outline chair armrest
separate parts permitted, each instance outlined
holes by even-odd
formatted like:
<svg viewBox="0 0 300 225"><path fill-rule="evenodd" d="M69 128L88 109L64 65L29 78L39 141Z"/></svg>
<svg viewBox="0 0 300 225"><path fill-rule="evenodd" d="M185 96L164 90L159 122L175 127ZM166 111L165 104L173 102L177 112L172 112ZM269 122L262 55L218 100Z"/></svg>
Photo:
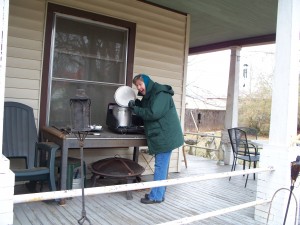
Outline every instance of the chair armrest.
<svg viewBox="0 0 300 225"><path fill-rule="evenodd" d="M35 165L36 167L43 166L50 168L54 168L55 162L56 151L61 147L52 142L39 142L37 143L36 144L36 155L35 160L36 158Z"/></svg>
<svg viewBox="0 0 300 225"><path fill-rule="evenodd" d="M258 146L254 144L250 143L248 143L249 153L251 155L260 155L260 153L258 151ZM254 153L253 151L250 151L250 149L254 149Z"/></svg>
<svg viewBox="0 0 300 225"><path fill-rule="evenodd" d="M38 142L40 143L36 143L36 164L42 166L49 168L49 186L50 190L55 191L56 191L55 178L55 160L56 152L60 147L56 144L52 142ZM39 164L42 163L43 165Z"/></svg>

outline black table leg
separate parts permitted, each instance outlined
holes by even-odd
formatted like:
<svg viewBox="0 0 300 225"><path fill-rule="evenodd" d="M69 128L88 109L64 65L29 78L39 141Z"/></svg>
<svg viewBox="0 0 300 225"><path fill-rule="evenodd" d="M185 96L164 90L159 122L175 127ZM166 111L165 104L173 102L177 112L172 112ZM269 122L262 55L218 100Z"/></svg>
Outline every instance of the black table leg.
<svg viewBox="0 0 300 225"><path fill-rule="evenodd" d="M139 147L134 147L133 157L133 161L138 163L139 153Z"/></svg>

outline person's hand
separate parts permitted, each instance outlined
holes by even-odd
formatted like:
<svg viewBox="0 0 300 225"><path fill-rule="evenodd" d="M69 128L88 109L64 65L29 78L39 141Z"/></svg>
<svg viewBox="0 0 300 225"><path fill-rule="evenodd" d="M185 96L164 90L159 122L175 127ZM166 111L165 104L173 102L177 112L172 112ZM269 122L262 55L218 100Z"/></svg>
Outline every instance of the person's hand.
<svg viewBox="0 0 300 225"><path fill-rule="evenodd" d="M129 106L132 110L133 109L135 105L135 101L134 100L130 100L128 104L128 108Z"/></svg>

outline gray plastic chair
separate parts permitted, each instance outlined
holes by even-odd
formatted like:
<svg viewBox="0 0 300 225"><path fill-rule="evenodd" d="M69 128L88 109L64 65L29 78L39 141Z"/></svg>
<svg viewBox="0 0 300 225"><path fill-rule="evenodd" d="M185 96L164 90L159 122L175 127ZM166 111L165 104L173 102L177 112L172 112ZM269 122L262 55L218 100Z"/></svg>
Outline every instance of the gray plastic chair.
<svg viewBox="0 0 300 225"><path fill-rule="evenodd" d="M56 191L55 178L55 154L59 146L51 142L38 142L38 138L33 111L32 107L16 102L5 102L4 105L3 138L3 154L8 158L19 158L24 159L26 168L18 169L11 169L15 174L15 181L31 181L32 186L30 191L35 192L35 185L37 181L48 181L50 191Z"/></svg>

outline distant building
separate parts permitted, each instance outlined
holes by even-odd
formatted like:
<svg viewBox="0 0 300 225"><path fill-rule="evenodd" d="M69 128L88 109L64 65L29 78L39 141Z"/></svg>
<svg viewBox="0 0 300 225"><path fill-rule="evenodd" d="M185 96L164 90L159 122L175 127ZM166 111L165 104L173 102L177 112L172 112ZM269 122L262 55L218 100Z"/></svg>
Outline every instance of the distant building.
<svg viewBox="0 0 300 225"><path fill-rule="evenodd" d="M199 131L201 132L222 130L224 126L225 113L226 109L226 98L208 98L198 99L186 96L185 120L184 129L185 127L185 132L195 132Z"/></svg>

